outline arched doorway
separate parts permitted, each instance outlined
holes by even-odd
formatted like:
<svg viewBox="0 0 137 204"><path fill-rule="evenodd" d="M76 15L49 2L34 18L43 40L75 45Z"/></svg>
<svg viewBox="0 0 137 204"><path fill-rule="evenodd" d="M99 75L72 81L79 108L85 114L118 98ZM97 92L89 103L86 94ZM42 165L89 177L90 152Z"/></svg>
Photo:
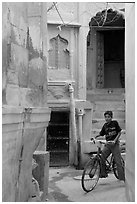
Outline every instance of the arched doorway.
<svg viewBox="0 0 137 204"><path fill-rule="evenodd" d="M124 60L125 32L125 23L124 16L121 12L110 10L105 10L96 14L96 16L92 17L89 26L90 28L87 39L87 89L88 97L87 97L90 101L95 99L97 94L99 95L101 101L101 94L106 94L108 99L113 100L113 96L114 94L116 99L116 94L123 94L125 86L125 67L124 63L125 59Z"/></svg>

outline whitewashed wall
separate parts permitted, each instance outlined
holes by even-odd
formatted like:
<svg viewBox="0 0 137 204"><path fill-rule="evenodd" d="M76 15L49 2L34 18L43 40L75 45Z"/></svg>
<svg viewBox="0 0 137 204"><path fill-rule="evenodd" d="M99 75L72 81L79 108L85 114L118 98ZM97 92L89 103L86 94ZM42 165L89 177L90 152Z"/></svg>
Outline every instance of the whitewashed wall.
<svg viewBox="0 0 137 204"><path fill-rule="evenodd" d="M127 200L131 202L131 201L135 201L135 4L133 3L128 3L130 4L126 4L126 40L125 53L126 55L125 60L125 64L126 84L126 142L126 192Z"/></svg>

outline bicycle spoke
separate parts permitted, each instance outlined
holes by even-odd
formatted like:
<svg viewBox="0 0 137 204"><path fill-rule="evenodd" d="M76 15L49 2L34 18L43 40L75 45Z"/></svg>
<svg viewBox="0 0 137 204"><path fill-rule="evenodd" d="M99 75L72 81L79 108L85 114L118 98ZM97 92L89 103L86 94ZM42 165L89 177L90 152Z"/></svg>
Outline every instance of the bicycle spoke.
<svg viewBox="0 0 137 204"><path fill-rule="evenodd" d="M94 189L98 181L100 172L100 167L99 163L97 159L95 160L91 159L86 165L83 172L82 179L82 186L84 191L88 192Z"/></svg>

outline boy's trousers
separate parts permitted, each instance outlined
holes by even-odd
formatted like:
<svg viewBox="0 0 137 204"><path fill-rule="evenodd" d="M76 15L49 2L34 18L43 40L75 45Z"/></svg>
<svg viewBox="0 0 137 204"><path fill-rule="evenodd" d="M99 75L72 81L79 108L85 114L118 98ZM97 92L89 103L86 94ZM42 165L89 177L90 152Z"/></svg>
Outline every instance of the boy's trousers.
<svg viewBox="0 0 137 204"><path fill-rule="evenodd" d="M120 180L124 180L125 182L125 177L124 168L122 166L121 156L119 144L119 141L118 141L114 144L105 144L103 150L102 149L103 154L101 156L102 160L103 160L101 163L101 175L104 174L102 175L106 174L105 171L105 164L103 161L112 153L114 155L114 159L116 163L118 172L118 177Z"/></svg>

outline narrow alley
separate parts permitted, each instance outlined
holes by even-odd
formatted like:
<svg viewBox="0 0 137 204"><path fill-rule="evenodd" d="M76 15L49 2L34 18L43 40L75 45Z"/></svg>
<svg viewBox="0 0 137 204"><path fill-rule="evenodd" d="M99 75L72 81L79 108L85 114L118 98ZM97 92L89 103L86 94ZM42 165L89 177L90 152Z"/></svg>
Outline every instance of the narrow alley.
<svg viewBox="0 0 137 204"><path fill-rule="evenodd" d="M86 2L2 2L2 96L2 202L116 202L135 202L135 196L135 2ZM95 155L99 149L104 148L104 139L112 143L114 148L108 148L114 157L112 165L118 173L118 178L124 178L119 175L124 173L121 167L120 152L120 145L125 144L123 152L125 164L125 183L116 179L112 172L107 178L100 178L94 190L88 193L84 192L81 184L82 170L90 157ZM98 173L98 177L93 177L91 170L85 177L85 184L92 180L96 182L100 175L101 171L93 171ZM103 145L92 142L91 137L96 139L100 134ZM101 163L97 163L97 169Z"/></svg>
<svg viewBox="0 0 137 204"><path fill-rule="evenodd" d="M48 197L47 201L50 202L114 202L112 201L119 202L126 202L125 195L125 186L124 182L117 180L113 174L108 174L110 175L106 178L101 178L98 183L95 189L92 191L88 193L84 192L81 186L81 180L82 170L77 170L72 167L68 167L56 168L50 167L49 174L49 190Z"/></svg>

